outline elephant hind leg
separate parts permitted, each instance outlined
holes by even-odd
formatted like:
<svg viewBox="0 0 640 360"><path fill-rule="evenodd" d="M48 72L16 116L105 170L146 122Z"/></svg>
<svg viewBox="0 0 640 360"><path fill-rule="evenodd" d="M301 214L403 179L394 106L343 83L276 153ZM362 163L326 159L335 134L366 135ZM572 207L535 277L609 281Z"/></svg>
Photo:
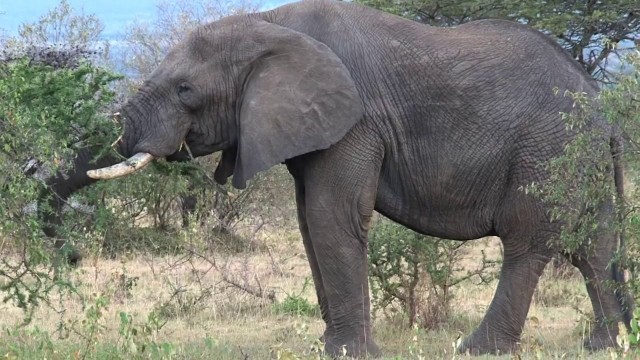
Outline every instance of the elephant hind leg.
<svg viewBox="0 0 640 360"><path fill-rule="evenodd" d="M463 342L458 350L462 353L468 352L474 355L490 353L495 354L511 353L517 350L524 325L529 309L533 294L539 279L546 265L552 257L546 253L535 253L527 251L521 251L505 244L505 253L499 281L494 297L483 319L477 329L468 337Z"/></svg>
<svg viewBox="0 0 640 360"><path fill-rule="evenodd" d="M535 289L546 265L551 259L554 252L547 244L552 232L552 225L546 222L544 212L529 198L525 198L522 192L514 191L496 224L496 231L503 242L504 252L503 263L497 288L492 301L483 319L477 329L465 339L458 350L463 353L468 351L472 354L499 353L509 353L517 350Z"/></svg>
<svg viewBox="0 0 640 360"><path fill-rule="evenodd" d="M625 322L625 312L630 310L622 308L632 306L631 302L623 296L618 297L616 293L616 280L618 275L614 273L615 269L612 263L616 253L618 243L615 230L608 226L611 222L612 206L610 202L602 205L598 213L600 228L595 237L597 240L590 245L589 249L582 248L571 254L565 254L571 263L579 269L585 280L586 286L594 311L595 323L590 335L585 341L585 347L594 350L617 346L616 340L618 333L618 322ZM622 304L620 300L626 300L627 304Z"/></svg>
<svg viewBox="0 0 640 360"><path fill-rule="evenodd" d="M623 317L621 308L616 297L613 283L614 278L610 270L607 269L607 262L600 259L595 256L590 257L582 255L571 254L566 255L570 262L579 269L585 280L587 290L593 307L595 322L594 326L584 344L587 349L594 350L599 350L610 347L615 347L617 343L616 340L618 333L618 322L622 321Z"/></svg>

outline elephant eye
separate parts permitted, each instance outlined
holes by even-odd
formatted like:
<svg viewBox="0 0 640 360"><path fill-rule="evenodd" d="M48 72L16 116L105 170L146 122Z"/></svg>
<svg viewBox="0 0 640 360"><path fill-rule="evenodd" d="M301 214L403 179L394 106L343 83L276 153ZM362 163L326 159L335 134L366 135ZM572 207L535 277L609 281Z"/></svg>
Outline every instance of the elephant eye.
<svg viewBox="0 0 640 360"><path fill-rule="evenodd" d="M191 91L191 87L187 84L183 83L179 85L178 85L177 89L178 95L182 96L187 94Z"/></svg>
<svg viewBox="0 0 640 360"><path fill-rule="evenodd" d="M176 90L181 102L189 109L194 110L198 108L200 104L197 98L194 93L195 93L193 88L190 84L184 83L180 83L182 84L178 85Z"/></svg>

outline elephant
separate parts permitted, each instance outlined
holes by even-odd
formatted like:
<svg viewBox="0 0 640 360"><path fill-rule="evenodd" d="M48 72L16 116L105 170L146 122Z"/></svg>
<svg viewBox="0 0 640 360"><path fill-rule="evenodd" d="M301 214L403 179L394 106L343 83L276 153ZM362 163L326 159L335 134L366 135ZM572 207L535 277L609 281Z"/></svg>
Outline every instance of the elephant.
<svg viewBox="0 0 640 360"><path fill-rule="evenodd" d="M553 255L564 250L549 241L559 230L559 222L550 220L548 204L522 190L523 186L549 178L540 164L562 154L564 145L576 134L568 130L559 112L572 112L574 101L564 91L581 92L595 99L599 86L562 48L544 34L521 24L500 20L482 20L450 28L431 27L354 3L323 0L310 0L286 5L269 11L231 16L199 27L173 48L122 110L125 119L121 147L129 159L114 166L89 172L92 178L108 179L129 174L158 158L169 156L186 144L195 157L223 151L213 178L222 185L232 176L232 186L242 189L255 174L283 162L294 179L299 225L325 327L323 337L326 353L362 356L381 354L372 334L367 268L367 236L374 211L423 234L463 241L497 235L503 244L503 262L496 293L477 329L463 340L458 350L475 354L516 352L538 278ZM618 321L629 323L629 306L605 281L622 281L617 267L608 267L618 248L618 235L610 223L614 220L613 198L602 205L599 220L603 228L592 255L580 248L567 256L585 277L596 320L585 346L595 350L615 345ZM622 196L619 132L599 114L593 114L588 125L605 135L597 138L611 155L608 175Z"/></svg>
<svg viewBox="0 0 640 360"><path fill-rule="evenodd" d="M78 150L71 166L68 171L60 171L45 177L44 181L45 186L39 194L37 201L38 216L42 223L42 230L47 237L54 239L54 248L60 252L64 259L69 265L76 266L82 258L81 252L74 247L68 245L65 239L61 238L58 234L57 228L62 224L62 216L63 208L72 194L98 181L87 176L87 171L112 165L120 161L114 156L105 156L93 161L99 150L85 147ZM189 227L189 217L196 209L197 201L195 196L186 194L180 196L182 223L183 228ZM40 166L37 161L31 160L25 167L25 175L30 176L34 175ZM186 152L180 152L167 160L182 162L191 160ZM116 148L117 153L122 149Z"/></svg>

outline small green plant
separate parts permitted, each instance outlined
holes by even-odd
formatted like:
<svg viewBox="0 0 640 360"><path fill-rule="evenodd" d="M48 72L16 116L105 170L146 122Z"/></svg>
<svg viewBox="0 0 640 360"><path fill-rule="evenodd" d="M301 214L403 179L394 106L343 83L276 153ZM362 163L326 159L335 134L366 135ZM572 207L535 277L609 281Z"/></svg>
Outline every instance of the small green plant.
<svg viewBox="0 0 640 360"><path fill-rule="evenodd" d="M158 342L157 335L167 322L161 316L158 311L152 311L148 316L145 322L138 323L134 320L134 316L121 310L118 315L120 321L119 330L119 348L122 353L132 356L148 354L152 358L170 358L175 353L176 349L174 345L168 342Z"/></svg>
<svg viewBox="0 0 640 360"><path fill-rule="evenodd" d="M324 345L319 339L314 336L309 334L309 325L305 322L300 322L296 321L291 327L286 328L281 337L283 338L296 338L301 344L309 344L307 350L301 352L293 350L287 347L281 342L270 346L270 351L272 359L283 360L313 359L316 360L324 359Z"/></svg>
<svg viewBox="0 0 640 360"><path fill-rule="evenodd" d="M85 311L85 319L82 320L82 331L76 331L76 333L84 339L84 357L91 353L95 352L95 347L101 334L105 331L106 327L102 322L104 313L106 311L109 304L109 300L107 297L100 295L94 295L95 297L94 303Z"/></svg>
<svg viewBox="0 0 640 360"><path fill-rule="evenodd" d="M636 358L639 353L638 349L640 345L640 309L636 308L632 316L629 329L621 322L618 324L619 334L616 340L619 347L614 355L622 355L622 358Z"/></svg>
<svg viewBox="0 0 640 360"><path fill-rule="evenodd" d="M629 332L628 331L629 344L636 347L640 345L640 308L636 308L633 314L633 317L631 321L631 328Z"/></svg>
<svg viewBox="0 0 640 360"><path fill-rule="evenodd" d="M302 296L311 282L309 278L306 278L302 288L297 294L287 294L283 301L273 305L276 312L281 313L299 316L305 316L314 317L319 315L319 309L318 305L310 303L307 299Z"/></svg>

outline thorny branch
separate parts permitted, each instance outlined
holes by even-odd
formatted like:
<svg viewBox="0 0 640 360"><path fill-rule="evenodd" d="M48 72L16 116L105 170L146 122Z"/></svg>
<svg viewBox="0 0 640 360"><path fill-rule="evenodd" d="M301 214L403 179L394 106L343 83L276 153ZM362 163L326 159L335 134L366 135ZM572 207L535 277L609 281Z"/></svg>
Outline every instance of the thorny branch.
<svg viewBox="0 0 640 360"><path fill-rule="evenodd" d="M218 264L215 258L206 256L193 250L189 250L189 254L190 254L205 261L221 275L223 282L224 282L232 287L240 290L254 296L262 299L266 299L273 303L276 299L274 290L264 289L254 273L254 280L257 285L253 285L246 279L241 280L230 274L230 271L227 265L221 266Z"/></svg>

